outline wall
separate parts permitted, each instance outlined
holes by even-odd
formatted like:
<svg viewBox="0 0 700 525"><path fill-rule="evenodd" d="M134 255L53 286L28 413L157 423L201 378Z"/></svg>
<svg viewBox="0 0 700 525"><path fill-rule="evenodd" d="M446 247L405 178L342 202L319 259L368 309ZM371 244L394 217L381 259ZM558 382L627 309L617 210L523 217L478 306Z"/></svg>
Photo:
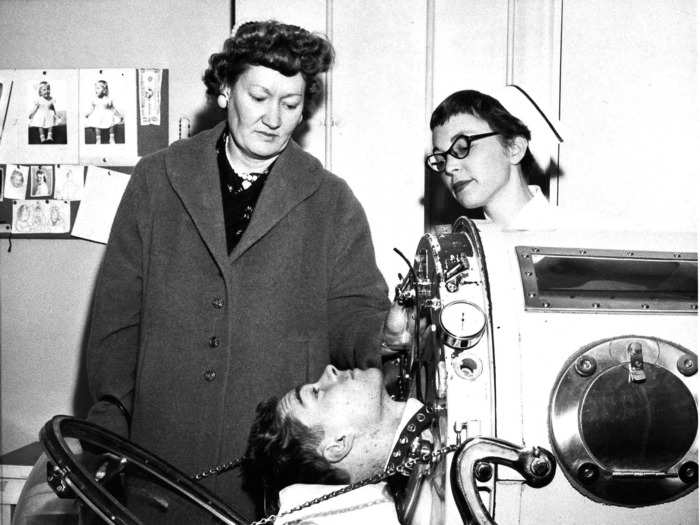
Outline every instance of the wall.
<svg viewBox="0 0 700 525"><path fill-rule="evenodd" d="M696 229L698 222L698 171L695 151L698 145L700 114L698 110L698 3L690 0L673 0L665 2L626 0L615 1L593 0L586 2L569 2L565 4L563 21L561 111L574 145L565 145L562 150L562 164L567 172L561 178L560 203L588 216L600 213L651 229Z"/></svg>
<svg viewBox="0 0 700 525"><path fill-rule="evenodd" d="M0 68L165 67L170 68L170 138L177 138L179 117L188 117L193 123L204 107L204 89L200 80L210 53L217 51L230 30L231 4L230 0L151 0L147 2L127 0L0 0ZM10 252L8 239L0 239L0 388L2 424L0 428L0 452L4 453L36 439L39 428L55 413L83 414L87 403L81 353L93 284L103 252L103 245L79 240L13 240Z"/></svg>

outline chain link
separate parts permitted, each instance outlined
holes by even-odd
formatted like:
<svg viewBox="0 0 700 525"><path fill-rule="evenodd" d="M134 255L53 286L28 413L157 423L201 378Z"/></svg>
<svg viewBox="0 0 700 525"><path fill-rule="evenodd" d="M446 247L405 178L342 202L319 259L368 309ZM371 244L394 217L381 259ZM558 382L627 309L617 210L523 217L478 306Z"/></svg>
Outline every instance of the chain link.
<svg viewBox="0 0 700 525"><path fill-rule="evenodd" d="M435 463L441 459L445 455L451 452L453 452L459 448L460 444L449 445L444 447L437 451L431 454L431 463Z"/></svg>
<svg viewBox="0 0 700 525"><path fill-rule="evenodd" d="M237 467L244 461L244 457L239 457L227 463L220 464L203 471L192 476L189 478L198 481L204 479L211 476L215 476Z"/></svg>

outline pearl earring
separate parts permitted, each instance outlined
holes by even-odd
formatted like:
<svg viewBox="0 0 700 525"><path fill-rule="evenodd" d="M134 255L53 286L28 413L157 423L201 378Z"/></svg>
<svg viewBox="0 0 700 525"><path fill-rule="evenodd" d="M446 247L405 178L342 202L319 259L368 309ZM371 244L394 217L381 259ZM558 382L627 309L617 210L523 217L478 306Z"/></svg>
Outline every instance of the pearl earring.
<svg viewBox="0 0 700 525"><path fill-rule="evenodd" d="M228 98L229 97L224 94L220 94L217 99L217 103L220 108L224 109L227 107L228 103Z"/></svg>

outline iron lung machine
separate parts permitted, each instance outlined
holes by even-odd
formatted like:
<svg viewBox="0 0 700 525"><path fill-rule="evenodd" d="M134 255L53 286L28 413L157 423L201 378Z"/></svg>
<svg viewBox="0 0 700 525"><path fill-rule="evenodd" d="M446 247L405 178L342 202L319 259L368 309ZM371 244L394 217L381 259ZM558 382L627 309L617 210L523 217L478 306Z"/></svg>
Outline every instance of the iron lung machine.
<svg viewBox="0 0 700 525"><path fill-rule="evenodd" d="M439 417L438 439L444 447L458 442L482 441L468 462L459 451L448 457L443 499L445 523L456 524L471 519L480 523L523 524L698 523L697 276L696 238L694 234L579 231L501 232L488 225L461 218L445 233L427 234L420 239L410 275L397 289L398 301L414 307L425 328L402 363L414 395L434 405ZM545 487L523 483L522 470L497 466L504 442L541 446L556 458L556 473ZM492 445L501 443L500 452L491 455ZM467 515L458 508L466 496Z"/></svg>
<svg viewBox="0 0 700 525"><path fill-rule="evenodd" d="M698 524L697 251L695 234L670 233L578 231L505 232L463 218L442 232L422 236L406 279L397 287L396 301L414 310L413 343L386 356L396 371L395 397L416 397L425 403L427 430L415 436L398 472L407 479L396 497L402 524L479 524ZM181 472L148 451L96 425L66 416L56 416L46 424L39 435L48 460L31 471L37 482L18 506L14 524L46 523L44 513L78 515L80 523L139 524L168 514L170 523L248 523L238 512L222 503L199 481L234 468L242 457L193 476Z"/></svg>

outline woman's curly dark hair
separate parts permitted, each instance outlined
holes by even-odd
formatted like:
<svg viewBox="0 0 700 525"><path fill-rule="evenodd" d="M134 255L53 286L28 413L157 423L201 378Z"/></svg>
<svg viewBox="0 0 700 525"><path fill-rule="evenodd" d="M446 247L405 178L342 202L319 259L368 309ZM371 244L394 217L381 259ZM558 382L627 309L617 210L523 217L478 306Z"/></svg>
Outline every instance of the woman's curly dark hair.
<svg viewBox="0 0 700 525"><path fill-rule="evenodd" d="M245 458L241 466L245 488L258 500L264 491L272 492L276 496L282 488L297 483L343 484L350 481L350 475L343 470L337 469L318 452L318 447L323 437L323 430L318 428L309 428L291 416L279 413L277 398L274 397L260 403L256 409L255 419L250 431Z"/></svg>
<svg viewBox="0 0 700 525"><path fill-rule="evenodd" d="M234 35L225 41L222 52L212 54L209 59L209 66L202 77L209 95L215 97L220 94L222 86L233 86L240 75L251 65L264 66L275 70L286 76L293 76L300 72L305 82L304 117L310 116L317 107L322 95L323 87L318 75L329 70L334 60L334 50L331 43L323 36L312 33L300 27L270 20L248 22L240 26Z"/></svg>

